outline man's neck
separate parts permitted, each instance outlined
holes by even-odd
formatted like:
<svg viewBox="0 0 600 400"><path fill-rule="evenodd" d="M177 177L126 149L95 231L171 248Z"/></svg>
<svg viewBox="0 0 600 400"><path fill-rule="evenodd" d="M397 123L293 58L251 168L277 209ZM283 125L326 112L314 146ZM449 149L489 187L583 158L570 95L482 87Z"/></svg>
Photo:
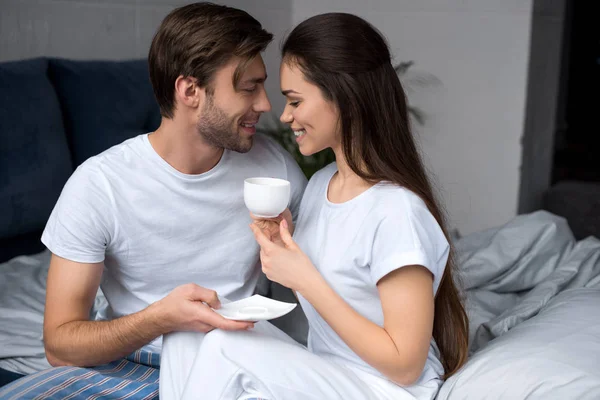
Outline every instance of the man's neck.
<svg viewBox="0 0 600 400"><path fill-rule="evenodd" d="M205 173L215 167L220 160L223 154L224 149L213 147L205 143L200 135L196 132L194 128L189 126L184 126L176 121L163 118L159 128L148 136L150 143L159 156L181 173L193 175Z"/></svg>

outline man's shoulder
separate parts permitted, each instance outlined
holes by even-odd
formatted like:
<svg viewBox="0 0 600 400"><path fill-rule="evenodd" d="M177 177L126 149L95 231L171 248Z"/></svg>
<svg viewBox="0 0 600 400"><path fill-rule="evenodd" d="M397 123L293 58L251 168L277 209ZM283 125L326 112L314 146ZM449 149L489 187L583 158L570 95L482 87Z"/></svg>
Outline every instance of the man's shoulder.
<svg viewBox="0 0 600 400"><path fill-rule="evenodd" d="M246 153L241 153L231 152L232 156L236 159L239 165L244 165L251 166L253 165L265 167L276 168L285 167L289 162L293 160L290 154L278 143L274 139L263 133L257 133L254 137L254 141L251 149Z"/></svg>
<svg viewBox="0 0 600 400"><path fill-rule="evenodd" d="M76 181L80 183L86 181L94 186L101 184L101 182L107 175L123 177L128 175L126 171L131 169L131 165L141 154L141 147L144 143L141 135L126 140L107 149L98 154L88 158L76 168L74 173L70 176L70 181Z"/></svg>
<svg viewBox="0 0 600 400"><path fill-rule="evenodd" d="M84 161L78 168L82 170L82 171L93 172L103 168L105 166L112 166L115 168L119 168L121 163L130 162L133 154L140 154L141 147L143 146L143 135L139 135L112 146L98 154L91 157Z"/></svg>
<svg viewBox="0 0 600 400"><path fill-rule="evenodd" d="M275 139L264 133L257 132L255 136L254 143L250 153L258 153L271 152L282 156L286 151Z"/></svg>
<svg viewBox="0 0 600 400"><path fill-rule="evenodd" d="M263 133L257 133L254 137L254 142L250 152L244 153L228 152L233 161L230 165L230 168L237 171L241 171L242 176L249 173L282 178L290 180L295 188L298 188L296 194L300 196L306 185L306 177L291 154L286 150L274 139Z"/></svg>

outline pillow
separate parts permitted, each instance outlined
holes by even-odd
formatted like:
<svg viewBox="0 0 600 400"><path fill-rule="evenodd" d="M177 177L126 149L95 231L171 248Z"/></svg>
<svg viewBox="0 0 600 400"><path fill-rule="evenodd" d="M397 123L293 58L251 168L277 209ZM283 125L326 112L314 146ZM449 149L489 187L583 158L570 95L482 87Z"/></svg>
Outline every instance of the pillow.
<svg viewBox="0 0 600 400"><path fill-rule="evenodd" d="M591 288L579 288L565 291L554 298L533 318L518 325L505 334L492 341L485 347L474 355L460 371L445 382L438 393L437 400L480 399L526 399L530 400L567 399L597 399L600 392L600 370L598 366L600 353L600 290Z"/></svg>
<svg viewBox="0 0 600 400"><path fill-rule="evenodd" d="M43 248L39 239L39 232L43 228L66 181L72 172L71 161L63 125L59 101L47 74L48 60L41 58L21 61L0 63L0 144L0 240L0 262L16 255L39 251ZM16 236L24 239L13 240Z"/></svg>
<svg viewBox="0 0 600 400"><path fill-rule="evenodd" d="M54 84L62 106L66 130L73 157L75 168L88 158L101 152L132 137L155 130L160 123L160 112L153 93L146 60L116 61L79 61L60 59L50 59L50 77Z"/></svg>

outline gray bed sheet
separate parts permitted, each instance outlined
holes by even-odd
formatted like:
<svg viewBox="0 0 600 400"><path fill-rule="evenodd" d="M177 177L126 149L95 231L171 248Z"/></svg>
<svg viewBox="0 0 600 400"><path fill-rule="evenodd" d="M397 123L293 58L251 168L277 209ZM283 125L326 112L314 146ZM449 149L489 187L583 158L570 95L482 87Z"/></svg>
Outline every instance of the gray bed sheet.
<svg viewBox="0 0 600 400"><path fill-rule="evenodd" d="M0 368L23 374L31 373L49 367L44 354L42 338L42 331L47 271L50 255L47 251L33 256L20 256L0 265Z"/></svg>

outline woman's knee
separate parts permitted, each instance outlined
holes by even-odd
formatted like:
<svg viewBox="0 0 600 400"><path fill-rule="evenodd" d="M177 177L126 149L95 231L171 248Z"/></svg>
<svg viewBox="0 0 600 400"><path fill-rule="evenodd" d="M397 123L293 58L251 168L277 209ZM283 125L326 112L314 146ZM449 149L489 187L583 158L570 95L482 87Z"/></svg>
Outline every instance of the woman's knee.
<svg viewBox="0 0 600 400"><path fill-rule="evenodd" d="M171 332L163 336L162 343L162 355L171 352L177 353L188 352L194 349L198 349L205 337L205 333L193 332Z"/></svg>

